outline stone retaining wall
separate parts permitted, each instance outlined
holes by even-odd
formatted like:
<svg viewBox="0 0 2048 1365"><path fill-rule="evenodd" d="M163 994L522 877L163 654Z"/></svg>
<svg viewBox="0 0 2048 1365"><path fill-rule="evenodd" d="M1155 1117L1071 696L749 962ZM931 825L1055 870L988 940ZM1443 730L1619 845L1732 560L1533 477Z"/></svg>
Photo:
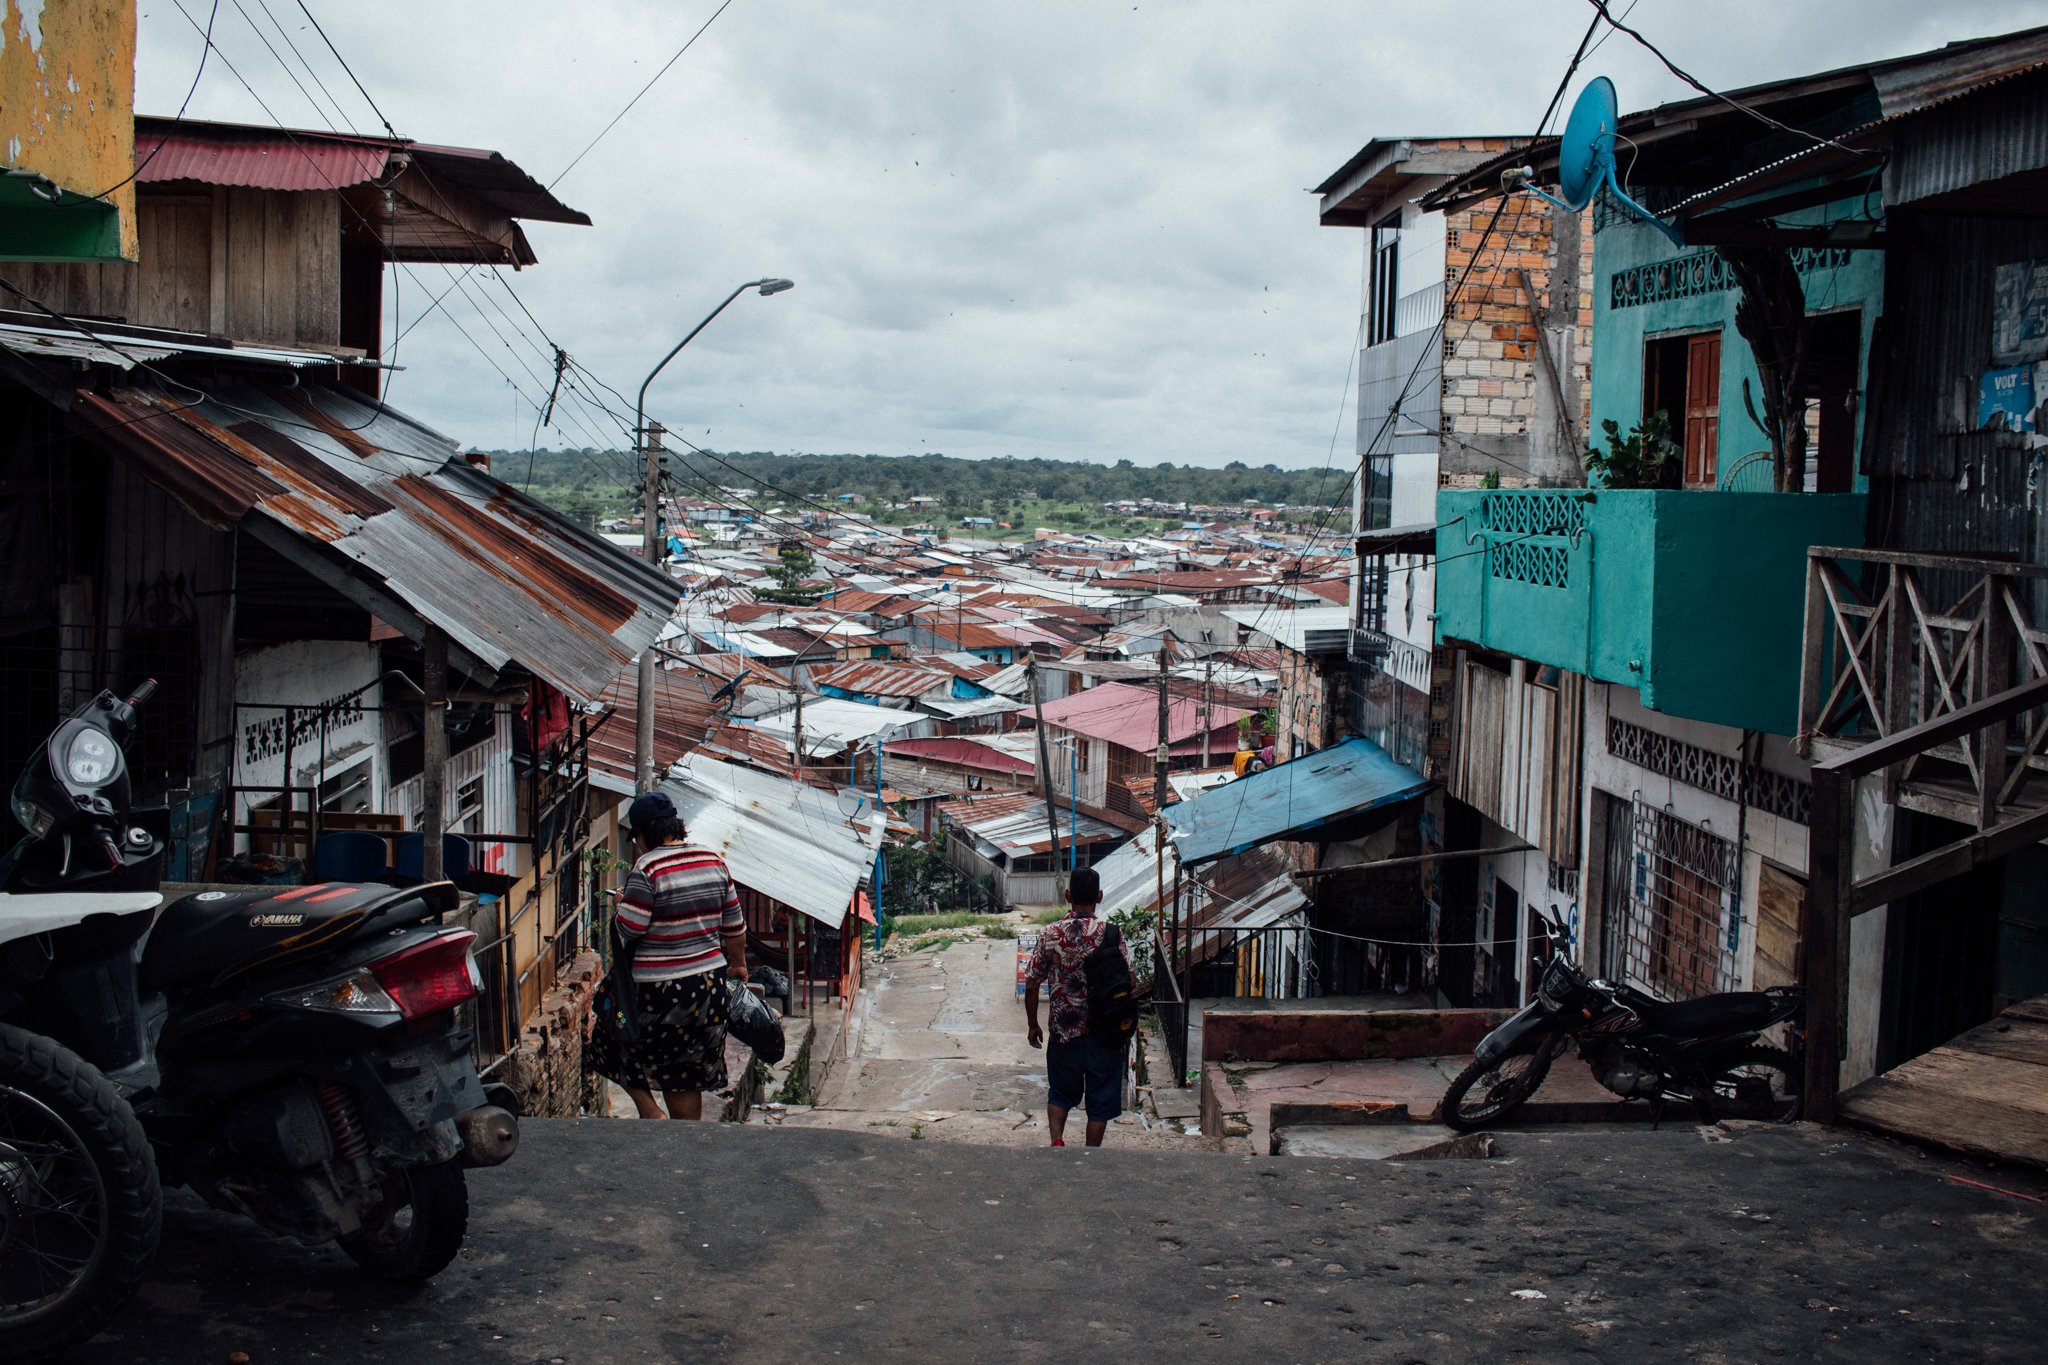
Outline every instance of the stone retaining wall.
<svg viewBox="0 0 2048 1365"><path fill-rule="evenodd" d="M583 1066L583 1043L591 1016L591 1002L603 978L604 966L595 952L581 952L561 975L558 986L544 996L540 1007L524 1026L518 1046L494 1075L520 1095L524 1114L536 1117L604 1116L611 1112L605 1080Z"/></svg>

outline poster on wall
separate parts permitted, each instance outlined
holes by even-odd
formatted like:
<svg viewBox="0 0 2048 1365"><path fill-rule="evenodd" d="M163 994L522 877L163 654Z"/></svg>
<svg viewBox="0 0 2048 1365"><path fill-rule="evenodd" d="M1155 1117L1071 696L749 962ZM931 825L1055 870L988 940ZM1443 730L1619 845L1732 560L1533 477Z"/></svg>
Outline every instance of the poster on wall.
<svg viewBox="0 0 2048 1365"><path fill-rule="evenodd" d="M1992 359L1994 365L2007 366L2048 359L2048 259L2002 264L1995 269Z"/></svg>
<svg viewBox="0 0 2048 1365"><path fill-rule="evenodd" d="M2030 432L2036 431L2034 365L2022 364L1988 370L1980 377L1979 402L1976 429L1982 431Z"/></svg>

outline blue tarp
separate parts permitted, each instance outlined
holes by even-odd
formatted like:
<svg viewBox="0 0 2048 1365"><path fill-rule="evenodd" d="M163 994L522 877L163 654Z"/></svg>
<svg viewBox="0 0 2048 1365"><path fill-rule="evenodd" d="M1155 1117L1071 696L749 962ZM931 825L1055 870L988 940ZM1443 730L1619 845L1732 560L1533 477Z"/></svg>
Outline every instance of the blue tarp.
<svg viewBox="0 0 2048 1365"><path fill-rule="evenodd" d="M1183 865L1193 865L1236 854L1278 839L1304 836L1309 830L1421 795L1432 784L1365 739L1350 738L1335 746L1226 783L1164 810L1172 841Z"/></svg>

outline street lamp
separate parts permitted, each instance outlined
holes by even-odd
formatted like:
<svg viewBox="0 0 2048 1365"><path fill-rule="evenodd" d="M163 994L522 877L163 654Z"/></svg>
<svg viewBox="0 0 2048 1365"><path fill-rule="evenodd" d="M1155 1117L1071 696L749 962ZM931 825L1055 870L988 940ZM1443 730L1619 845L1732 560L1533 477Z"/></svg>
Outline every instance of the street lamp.
<svg viewBox="0 0 2048 1365"><path fill-rule="evenodd" d="M636 401L634 437L643 455L643 553L649 563L660 564L663 558L658 531L660 493L657 442L649 439L645 417L645 399L649 387L666 365L745 290L756 289L765 297L794 288L794 282L784 278L763 278L740 284L660 361L641 384ZM654 728L654 687L657 658L652 641L640 657L636 714L636 791L649 791L654 784L653 736Z"/></svg>

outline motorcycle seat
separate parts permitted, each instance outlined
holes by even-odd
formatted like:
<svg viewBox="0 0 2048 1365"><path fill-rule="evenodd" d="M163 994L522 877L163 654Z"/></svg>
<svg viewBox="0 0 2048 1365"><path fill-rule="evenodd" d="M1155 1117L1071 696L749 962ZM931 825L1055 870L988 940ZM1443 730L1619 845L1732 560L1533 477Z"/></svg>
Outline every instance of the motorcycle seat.
<svg viewBox="0 0 2048 1365"><path fill-rule="evenodd" d="M1645 1027L1652 1032L1686 1038L1697 1038L1765 1028L1776 1020L1782 1000L1762 992L1737 992L1711 995L1683 1001L1661 1003L1650 1007L1644 1014Z"/></svg>
<svg viewBox="0 0 2048 1365"><path fill-rule="evenodd" d="M447 882L402 889L376 884L321 883L297 887L253 887L245 891L210 891L187 896L164 908L150 933L140 967L144 990L169 990L223 980L259 967L278 966L331 952L336 944L370 921L387 928L421 920L453 908L458 896Z"/></svg>

